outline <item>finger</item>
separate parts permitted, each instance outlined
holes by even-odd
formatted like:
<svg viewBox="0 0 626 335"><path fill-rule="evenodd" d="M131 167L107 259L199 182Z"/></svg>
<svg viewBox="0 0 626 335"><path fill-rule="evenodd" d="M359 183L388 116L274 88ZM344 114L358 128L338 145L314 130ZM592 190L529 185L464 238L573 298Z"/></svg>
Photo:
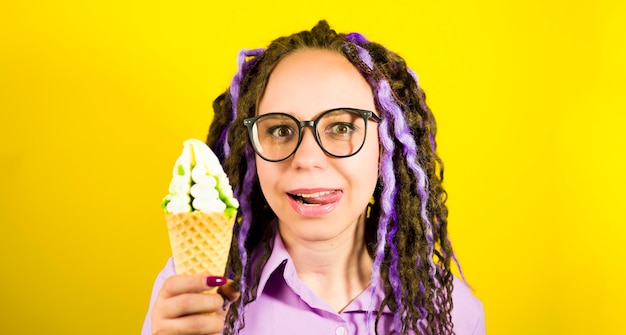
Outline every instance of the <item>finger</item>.
<svg viewBox="0 0 626 335"><path fill-rule="evenodd" d="M226 310L229 305L233 302L239 299L240 295L240 293L235 286L233 281L228 279L228 283L225 285L220 286L217 292L224 298L224 310Z"/></svg>
<svg viewBox="0 0 626 335"><path fill-rule="evenodd" d="M217 294L195 293L187 293L167 298L167 303L163 305L162 313L162 317L167 318L174 318L187 315L201 313L208 313L218 311L223 308L223 299L221 295Z"/></svg>
<svg viewBox="0 0 626 335"><path fill-rule="evenodd" d="M163 298L167 298L186 293L199 293L224 284L227 282L227 278L216 276L210 276L199 274L195 275L178 275L170 277L163 282L163 286L158 295Z"/></svg>
<svg viewBox="0 0 626 335"><path fill-rule="evenodd" d="M224 327L224 321L223 317L216 314L194 314L178 318L165 320L160 326L152 330L156 333L167 330L166 333L177 334L186 334L190 335L195 334L221 334Z"/></svg>

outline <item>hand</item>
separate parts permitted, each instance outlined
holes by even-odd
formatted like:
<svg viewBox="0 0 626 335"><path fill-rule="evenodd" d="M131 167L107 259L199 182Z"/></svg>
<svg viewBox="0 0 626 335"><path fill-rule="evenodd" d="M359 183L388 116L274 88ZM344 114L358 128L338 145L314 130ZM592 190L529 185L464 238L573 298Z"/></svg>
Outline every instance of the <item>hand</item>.
<svg viewBox="0 0 626 335"><path fill-rule="evenodd" d="M154 335L192 335L221 334L224 327L224 319L230 302L237 300L240 294L225 277L220 277L201 275L175 275L166 280L160 290L151 313L152 331ZM218 293L206 293L206 291L214 289L219 286Z"/></svg>

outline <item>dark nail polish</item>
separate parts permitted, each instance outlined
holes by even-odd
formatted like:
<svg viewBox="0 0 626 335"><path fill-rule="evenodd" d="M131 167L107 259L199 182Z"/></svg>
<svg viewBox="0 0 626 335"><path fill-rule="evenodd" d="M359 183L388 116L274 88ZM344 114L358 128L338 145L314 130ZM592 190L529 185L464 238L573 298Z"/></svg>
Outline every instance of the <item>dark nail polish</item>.
<svg viewBox="0 0 626 335"><path fill-rule="evenodd" d="M206 279L206 285L212 287L216 287L221 286L227 283L227 279L223 277L219 276L208 276Z"/></svg>

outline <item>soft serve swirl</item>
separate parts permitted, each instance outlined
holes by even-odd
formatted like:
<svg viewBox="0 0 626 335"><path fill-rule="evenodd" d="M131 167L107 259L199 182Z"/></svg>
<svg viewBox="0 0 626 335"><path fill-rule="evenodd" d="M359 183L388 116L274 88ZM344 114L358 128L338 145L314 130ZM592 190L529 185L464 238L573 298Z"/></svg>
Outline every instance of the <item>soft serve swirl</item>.
<svg viewBox="0 0 626 335"><path fill-rule="evenodd" d="M183 144L183 149L174 166L172 179L169 186L169 194L164 198L162 206L166 212L174 214L197 211L210 212L223 212L230 217L235 214L239 204L237 199L233 197L233 192L228 179L217 157L205 143L196 139L188 139Z"/></svg>

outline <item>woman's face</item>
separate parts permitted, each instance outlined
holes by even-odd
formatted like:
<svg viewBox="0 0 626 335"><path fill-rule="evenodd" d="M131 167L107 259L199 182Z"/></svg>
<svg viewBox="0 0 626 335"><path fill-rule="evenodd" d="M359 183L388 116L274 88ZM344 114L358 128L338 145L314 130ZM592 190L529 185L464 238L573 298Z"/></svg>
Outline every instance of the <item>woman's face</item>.
<svg viewBox="0 0 626 335"><path fill-rule="evenodd" d="M313 242L324 241L332 243L343 236L347 239L353 238L358 226L363 224L364 212L376 186L379 162L378 127L376 122L369 120L367 124L367 135L362 149L352 157L338 158L327 155L316 142L312 127L303 127L302 141L296 152L286 160L278 162L268 162L256 155L257 171L264 196L278 217L281 235L286 242ZM325 111L340 107L348 107L376 111L372 90L360 73L348 60L338 53L322 50L299 50L280 61L270 76L265 92L258 105L258 115L277 112L289 114L301 121L314 120Z"/></svg>

